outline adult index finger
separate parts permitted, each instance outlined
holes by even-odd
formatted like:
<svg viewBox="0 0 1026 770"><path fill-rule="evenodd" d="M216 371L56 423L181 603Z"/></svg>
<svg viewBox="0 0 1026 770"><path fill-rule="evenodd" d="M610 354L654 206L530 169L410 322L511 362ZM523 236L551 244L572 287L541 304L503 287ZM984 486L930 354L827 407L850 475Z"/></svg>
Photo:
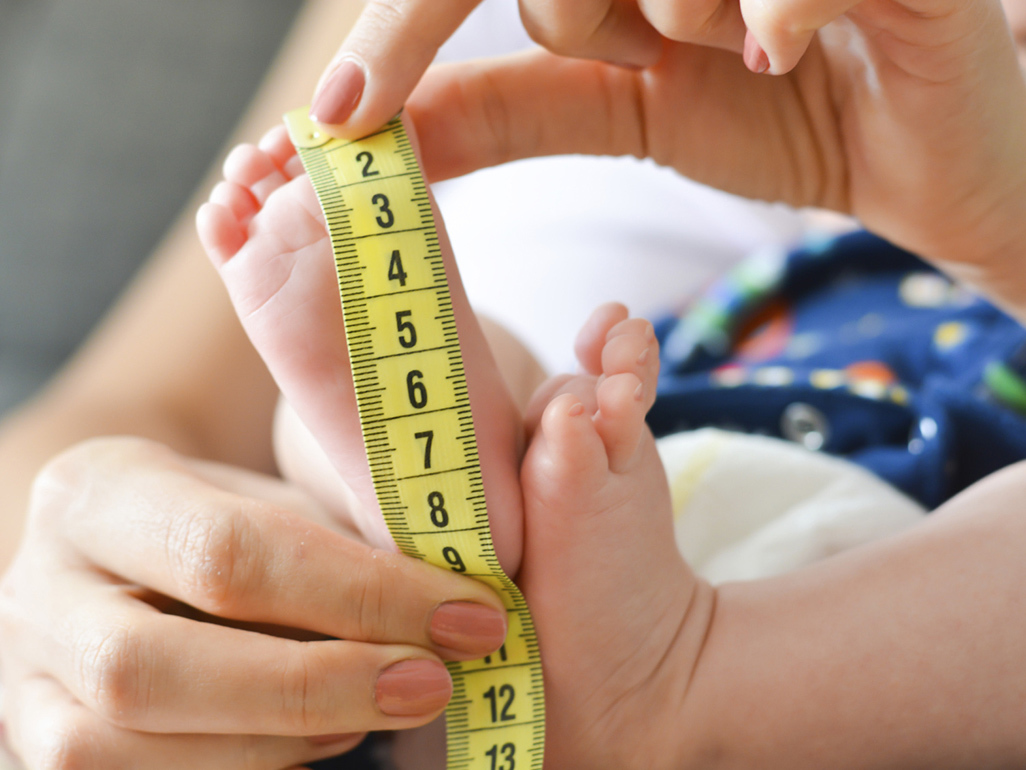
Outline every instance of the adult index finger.
<svg viewBox="0 0 1026 770"><path fill-rule="evenodd" d="M331 134L345 138L357 138L373 131L393 117L400 109L441 46L455 31L481 0L369 0L352 30L317 85L310 114Z"/></svg>
<svg viewBox="0 0 1026 770"><path fill-rule="evenodd" d="M407 104L407 110L416 125L426 176L433 182L522 158L564 154L644 156L649 153L639 80L644 74L596 61L556 56L544 50L536 49L493 59L437 65L428 72Z"/></svg>
<svg viewBox="0 0 1026 770"><path fill-rule="evenodd" d="M99 568L130 583L136 583L215 616L236 620L281 625L357 641L414 644L452 658L474 658L498 649L505 635L505 615L500 598L483 584L396 553L377 550L317 524L285 507L218 489L167 450L141 441L112 441L89 444L76 452L90 452L85 461L74 452L48 467L34 503L58 524L68 561L79 568Z"/></svg>

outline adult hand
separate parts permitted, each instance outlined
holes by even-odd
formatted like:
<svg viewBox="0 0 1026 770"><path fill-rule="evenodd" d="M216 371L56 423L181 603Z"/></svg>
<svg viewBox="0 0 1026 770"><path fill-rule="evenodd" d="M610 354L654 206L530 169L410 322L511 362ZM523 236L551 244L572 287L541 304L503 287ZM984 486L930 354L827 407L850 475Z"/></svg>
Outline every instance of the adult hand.
<svg viewBox="0 0 1026 770"><path fill-rule="evenodd" d="M229 468L187 460L159 445L131 438L87 441L56 459L37 477L24 544L0 585L0 667L5 687L5 720L12 745L29 767L101 766L105 767L284 768L347 751L369 730L409 728L433 720L449 699L451 683L439 657L470 658L499 647L506 625L499 598L479 583L396 554L371 549L338 531L311 500L282 482Z"/></svg>
<svg viewBox="0 0 1026 770"><path fill-rule="evenodd" d="M998 0L807 0L769 3L741 0L739 8L753 34L745 45L741 18L731 15L732 2L643 0L637 3L576 3L576 7L628 5L644 13L664 37L658 62L638 72L596 61L566 59L537 51L489 62L473 62L432 69L407 105L418 126L428 173L435 180L521 157L567 153L647 156L696 180L742 195L799 206L820 206L856 215L872 230L938 262L960 278L979 283L999 301L1026 306L1026 286L1004 257L1026 234L1026 89ZM410 2L397 4L396 21L386 29L372 21L385 4L372 4L345 46L369 68L364 96L346 127L358 132L387 117L407 92L436 41L453 28L472 3ZM409 39L415 26L424 45L385 63L376 53ZM766 49L776 77L754 75L733 50L743 48L751 69L761 69L759 50ZM679 39L710 41L724 48L693 45ZM570 4L557 1L545 5L558 9Z"/></svg>
<svg viewBox="0 0 1026 770"><path fill-rule="evenodd" d="M482 0L369 0L356 24L322 76L315 93L311 113L333 133L342 137L357 137L369 133L398 113L439 49ZM566 56L600 60L633 68L647 67L659 61L664 39L698 42L740 51L746 32L737 2L716 0L590 0L579 2L540 0L520 0L521 19L532 38L553 52Z"/></svg>

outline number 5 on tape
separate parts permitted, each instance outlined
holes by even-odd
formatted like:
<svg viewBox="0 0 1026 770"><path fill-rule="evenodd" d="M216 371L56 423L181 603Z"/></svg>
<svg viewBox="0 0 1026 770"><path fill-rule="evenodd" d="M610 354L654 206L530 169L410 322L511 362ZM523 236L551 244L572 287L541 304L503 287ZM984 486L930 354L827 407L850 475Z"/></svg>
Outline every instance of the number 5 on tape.
<svg viewBox="0 0 1026 770"><path fill-rule="evenodd" d="M455 691L446 712L449 770L541 770L545 719L541 666L537 640L526 602L516 586L501 570L491 540L469 398L446 274L426 185L399 117L378 132L357 141L340 141L321 133L303 108L286 114L286 123L324 211L336 261L348 345L364 441L378 500L391 534L404 553L486 582L500 594L509 613L509 634L500 651L479 661L448 663Z"/></svg>

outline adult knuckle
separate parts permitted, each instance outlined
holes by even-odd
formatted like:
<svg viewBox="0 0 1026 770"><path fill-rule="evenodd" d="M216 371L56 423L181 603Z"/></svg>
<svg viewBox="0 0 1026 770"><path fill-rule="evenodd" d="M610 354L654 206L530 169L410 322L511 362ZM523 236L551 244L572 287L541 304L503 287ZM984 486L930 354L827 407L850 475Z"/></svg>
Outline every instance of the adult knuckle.
<svg viewBox="0 0 1026 770"><path fill-rule="evenodd" d="M65 451L49 461L37 474L33 480L30 492L30 515L33 522L45 524L63 520L67 516L74 516L74 508L80 507L80 502L90 489L96 461L92 457L93 447L82 444Z"/></svg>
<svg viewBox="0 0 1026 770"><path fill-rule="evenodd" d="M171 521L168 537L168 561L176 583L185 601L204 611L219 615L238 613L243 601L250 567L255 561L252 557L253 537L248 520L239 509L212 511L206 507L184 513Z"/></svg>
<svg viewBox="0 0 1026 770"><path fill-rule="evenodd" d="M514 133L512 118L514 111L509 95L495 85L490 76L486 76L476 87L472 102L479 105L484 129L480 134L490 139L492 159L496 164L514 159L516 144L515 140L531 142L533 137L523 136L523 132Z"/></svg>
<svg viewBox="0 0 1026 770"><path fill-rule="evenodd" d="M525 30L534 42L559 55L572 55L579 52L587 45L591 32L586 25L579 24L579 20L571 19L564 13L562 3L548 4L543 10L525 6L522 10L522 19Z"/></svg>
<svg viewBox="0 0 1026 770"><path fill-rule="evenodd" d="M364 18L376 27L381 26L384 30L394 29L403 22L407 15L408 3L401 0L368 0L365 6Z"/></svg>
<svg viewBox="0 0 1026 770"><path fill-rule="evenodd" d="M56 524L81 521L88 518L99 494L105 489L103 480L112 475L120 475L128 457L137 462L139 458L155 451L153 442L129 437L100 437L83 441L61 452L44 465L34 478L30 490L30 520L35 524Z"/></svg>
<svg viewBox="0 0 1026 770"><path fill-rule="evenodd" d="M711 34L721 20L723 4L707 2L684 6L677 3L655 2L645 2L642 7L645 18L660 34L672 40L683 41L701 41Z"/></svg>
<svg viewBox="0 0 1026 770"><path fill-rule="evenodd" d="M279 688L279 711L284 725L292 734L310 735L322 732L325 728L322 712L317 706L316 697L319 682L323 682L328 674L329 668L313 646L300 644L292 648L286 657L281 672Z"/></svg>
<svg viewBox="0 0 1026 770"><path fill-rule="evenodd" d="M142 722L148 709L150 692L146 649L147 644L138 630L127 625L120 625L109 628L87 632L76 647L75 666L81 692L96 712L108 721L120 726L131 727Z"/></svg>
<svg viewBox="0 0 1026 770"><path fill-rule="evenodd" d="M114 736L103 721L91 710L72 703L64 697L38 699L39 691L29 701L33 706L20 702L7 713L6 744L29 770L114 770L122 765L113 763L112 740ZM0 766L8 767L2 760L3 752L0 748Z"/></svg>
<svg viewBox="0 0 1026 770"><path fill-rule="evenodd" d="M672 40L683 41L691 40L700 36L703 25L701 21L691 14L683 16L657 4L655 8L646 13L646 18L649 22L661 35Z"/></svg>
<svg viewBox="0 0 1026 770"><path fill-rule="evenodd" d="M369 562L360 564L353 574L353 581L350 585L354 604L351 615L355 623L355 632L359 639L373 641L382 637L382 624L388 596L386 572L378 560L370 560Z"/></svg>
<svg viewBox="0 0 1026 770"><path fill-rule="evenodd" d="M34 770L91 770L100 766L96 760L96 746L95 737L79 720L64 718L50 725L26 758Z"/></svg>

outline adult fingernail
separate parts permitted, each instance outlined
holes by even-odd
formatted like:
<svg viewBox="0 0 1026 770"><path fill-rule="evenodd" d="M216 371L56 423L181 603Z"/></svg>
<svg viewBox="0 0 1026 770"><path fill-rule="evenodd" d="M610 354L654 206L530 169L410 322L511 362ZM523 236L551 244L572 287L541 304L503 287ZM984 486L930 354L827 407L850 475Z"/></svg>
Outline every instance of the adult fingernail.
<svg viewBox="0 0 1026 770"><path fill-rule="evenodd" d="M447 670L442 664L431 660L419 659L402 661L391 666L379 675L376 685L375 696L378 706L383 713L394 716L413 716L431 713L445 706L452 694L452 682Z"/></svg>
<svg viewBox="0 0 1026 770"><path fill-rule="evenodd" d="M769 68L769 60L767 54L756 40L753 34L749 30L746 34L744 45L743 59L747 68L754 73L759 74L765 73Z"/></svg>
<svg viewBox="0 0 1026 770"><path fill-rule="evenodd" d="M330 124L340 124L346 121L356 109L362 95L366 80L363 68L356 62L351 59L344 59L325 81L315 96L310 111L311 118L319 123Z"/></svg>
<svg viewBox="0 0 1026 770"><path fill-rule="evenodd" d="M505 639L507 631L507 621L504 613L492 607L471 602L451 602L440 605L433 613L430 624L430 637L435 644L452 650L469 653L478 657L494 651L500 647Z"/></svg>

